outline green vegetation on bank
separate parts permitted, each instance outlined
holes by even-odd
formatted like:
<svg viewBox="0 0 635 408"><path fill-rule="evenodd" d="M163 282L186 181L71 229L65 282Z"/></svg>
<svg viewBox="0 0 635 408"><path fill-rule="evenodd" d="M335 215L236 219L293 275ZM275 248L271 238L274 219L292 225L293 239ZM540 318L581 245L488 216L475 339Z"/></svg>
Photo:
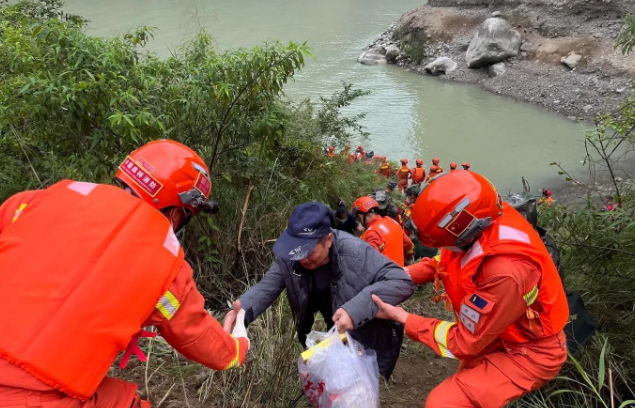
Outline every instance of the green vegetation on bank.
<svg viewBox="0 0 635 408"><path fill-rule="evenodd" d="M144 51L143 46L152 39L153 28L141 27L119 38L107 39L85 35L83 18L62 13L58 0L48 0L10 5L0 1L0 202L21 190L45 187L63 178L109 183L118 165L128 152L152 139L172 138L195 148L211 166L213 195L222 208L218 216L196 219L181 237L199 286L212 310L222 311L227 301L242 293L248 283L259 279L272 261L271 242L284 227L294 205L315 199L333 205L340 199L348 201L372 190L378 179L363 165L346 165L344 160L327 160L321 148L327 144L342 146L353 137L366 135L357 118L344 117L340 111L365 93L346 85L342 91L315 104L311 102L291 103L283 99L283 87L302 67L311 50L304 44L270 42L258 47L221 53L213 47L211 37L204 32L165 60ZM631 97L617 113L599 118L596 131L588 135L589 164L594 171L603 168L619 207L612 213L597 211L598 192L590 183L588 201L572 208L556 205L541 215L541 223L550 230L563 252L567 288L581 293L598 322L601 333L578 359L569 361L560 378L516 404L523 407L614 407L626 406L633 395L635 372L635 197L629 176L619 168L619 154L635 140L635 100ZM149 364L132 366L130 377L141 384L139 391L157 405L175 399L188 400L190 406L296 406L304 406L298 387L296 367L297 350L288 305L283 299L249 327L253 348L245 368L220 374L183 361L153 340ZM629 52L635 42L634 20L631 16L617 42L624 52ZM413 37L413 50L423 50L424 37ZM410 59L424 58L410 53Z"/></svg>
<svg viewBox="0 0 635 408"><path fill-rule="evenodd" d="M212 310L224 310L227 302L244 291L247 284L260 278L272 261L271 242L284 229L293 206L313 199L334 205L341 199L348 201L371 190L377 179L362 166L344 164L345 160L327 160L322 149L327 143L342 145L353 137L366 136L356 117L343 117L340 111L365 93L346 85L342 91L315 104L308 101L293 103L283 100L283 87L302 67L312 51L304 44L270 42L253 48L219 53L209 35L202 33L165 60L144 51L143 46L152 39L152 28L141 27L118 38L106 39L85 34L84 19L62 13L58 0L0 5L0 202L20 190L42 188L65 178L110 183L117 167L128 153L150 140L169 137L196 149L211 167L214 199L220 203L220 213L213 217L198 217L186 228L182 241L200 289ZM147 366L132 368L132 376L143 385L139 389L156 403L165 397L168 401L186 391L185 383L199 391L200 402L213 401L219 406L237 407L244 401L276 402L285 407L298 396L295 362L297 352L293 337L290 312L282 303L249 328L253 348L247 368L228 373L206 373L196 386L189 375L202 370L200 366L180 363L176 357L157 354ZM141 369L141 380L135 377Z"/></svg>

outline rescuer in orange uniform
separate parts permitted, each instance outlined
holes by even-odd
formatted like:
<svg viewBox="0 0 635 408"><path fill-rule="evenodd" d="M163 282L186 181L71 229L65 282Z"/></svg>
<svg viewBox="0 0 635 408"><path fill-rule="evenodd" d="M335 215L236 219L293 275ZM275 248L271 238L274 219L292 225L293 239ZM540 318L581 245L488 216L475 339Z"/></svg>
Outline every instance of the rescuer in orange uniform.
<svg viewBox="0 0 635 408"><path fill-rule="evenodd" d="M439 173L443 172L443 168L440 164L440 159L436 157L435 156L432 160L433 166L437 166L439 170L438 173Z"/></svg>
<svg viewBox="0 0 635 408"><path fill-rule="evenodd" d="M425 169L423 167L423 160L419 158L419 159L416 160L416 167L411 170L411 176L413 185L414 184L419 184L425 181L426 175Z"/></svg>
<svg viewBox="0 0 635 408"><path fill-rule="evenodd" d="M439 173L440 175L440 170L439 166L435 165L434 165L430 167L430 172L426 180L426 182L428 182L438 175Z"/></svg>
<svg viewBox="0 0 635 408"><path fill-rule="evenodd" d="M549 206L553 205L554 200L553 199L551 190L544 188L543 187L542 194L542 195L538 201L539 206L540 205L545 204L543 205Z"/></svg>
<svg viewBox="0 0 635 408"><path fill-rule="evenodd" d="M356 150L354 156L354 161L357 161L355 162L361 161L366 157L366 153L361 145L359 145Z"/></svg>
<svg viewBox="0 0 635 408"><path fill-rule="evenodd" d="M396 177L398 181L398 189L404 196L408 187L408 182L411 176L411 169L407 165L409 161L405 158L401 160L401 166L396 173Z"/></svg>
<svg viewBox="0 0 635 408"><path fill-rule="evenodd" d="M391 165L387 161L386 156L382 156L381 159L381 163L378 170L379 170L379 174L387 178L390 178L393 173L394 170Z"/></svg>
<svg viewBox="0 0 635 408"><path fill-rule="evenodd" d="M346 144L344 149L342 150L340 154L342 158L347 160L348 164L352 164L355 160L355 159L354 155L350 152L350 145L348 144Z"/></svg>
<svg viewBox="0 0 635 408"><path fill-rule="evenodd" d="M406 264L410 264L413 260L414 254L414 244L396 221L389 217L383 217L378 214L379 209L379 205L377 201L371 197L364 196L357 199L354 203L351 211L361 225L367 229L360 238L367 242L381 253L402 267Z"/></svg>
<svg viewBox="0 0 635 408"><path fill-rule="evenodd" d="M150 143L131 153L120 166L116 176L120 187L64 180L44 190L22 192L8 199L0 208L0 290L4 312L0 316L0 407L82 408L105 407L113 408L150 407L136 395L137 385L105 376L118 354L126 350L120 364L124 367L132 353L146 361L137 343L139 338L157 334L143 331L142 327L155 326L166 341L184 356L213 369L224 370L243 364L249 345L244 325L229 335L204 308L204 300L194 284L192 267L186 262L175 233L200 212L215 213L219 207L209 199L211 187L207 166L195 152L180 143L164 140Z"/></svg>
<svg viewBox="0 0 635 408"><path fill-rule="evenodd" d="M412 219L417 227L423 245L442 248L439 260L428 258L406 269L416 285L441 281L446 293L438 297L445 299L454 312L456 320L452 322L409 314L402 309L384 303L377 297L373 297L380 309L377 316L404 323L409 338L425 344L442 357L460 359L459 371L444 381L430 393L425 406L429 408L470 407L499 408L529 392L538 389L557 375L567 356L563 329L569 316L565 292L556 268L539 236L523 216L502 200L500 194L486 178L473 172L459 171L437 176L421 192L413 209Z"/></svg>
<svg viewBox="0 0 635 408"><path fill-rule="evenodd" d="M333 146L329 146L328 149L327 157L334 157L336 156L335 151L335 147Z"/></svg>

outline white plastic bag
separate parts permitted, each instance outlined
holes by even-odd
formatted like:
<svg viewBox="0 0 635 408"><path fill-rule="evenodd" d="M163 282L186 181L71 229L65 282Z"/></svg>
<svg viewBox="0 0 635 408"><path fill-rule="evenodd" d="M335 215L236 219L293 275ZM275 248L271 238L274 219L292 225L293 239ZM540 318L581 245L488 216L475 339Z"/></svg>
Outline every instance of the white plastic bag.
<svg viewBox="0 0 635 408"><path fill-rule="evenodd" d="M306 361L300 356L298 363L299 372L303 387L303 391L315 408L379 408L379 387L377 359L374 350L367 350L346 332L347 344L344 343L334 327L329 333L330 342L327 348L316 348L315 353Z"/></svg>

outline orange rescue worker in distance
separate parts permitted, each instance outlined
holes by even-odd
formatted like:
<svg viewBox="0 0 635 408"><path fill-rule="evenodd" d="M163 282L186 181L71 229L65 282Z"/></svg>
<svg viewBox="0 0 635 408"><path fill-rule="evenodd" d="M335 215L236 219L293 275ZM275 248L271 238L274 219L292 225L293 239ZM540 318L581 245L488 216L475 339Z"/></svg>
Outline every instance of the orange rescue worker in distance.
<svg viewBox="0 0 635 408"><path fill-rule="evenodd" d="M378 170L379 170L379 174L387 178L390 178L394 171L391 165L387 161L386 156L381 156L381 163Z"/></svg>
<svg viewBox="0 0 635 408"><path fill-rule="evenodd" d="M108 407L121 408L151 406L136 395L137 385L106 376L117 355L126 350L121 362L124 367L132 353L146 361L137 344L139 337L152 337L141 328L154 325L166 341L184 356L213 369L223 370L239 366L244 362L249 343L244 325L229 335L204 308L204 300L193 281L193 272L175 235L194 216L201 212L215 214L219 207L209 199L211 187L207 166L195 152L180 143L163 140L149 143L130 154L120 166L116 178L121 187L65 180L43 190L22 192L8 199L0 208L0 290L4 311L0 316L3 333L0 339L0 406L8 400L11 407L76 408Z"/></svg>
<svg viewBox="0 0 635 408"><path fill-rule="evenodd" d="M414 184L419 184L425 181L426 176L426 172L424 167L423 169L423 160L419 158L419 159L416 160L416 167L411 170L411 176L413 185Z"/></svg>
<svg viewBox="0 0 635 408"><path fill-rule="evenodd" d="M375 296L379 309L378 316L403 323L410 338L425 344L442 357L459 359L460 363L458 372L445 380L431 392L425 404L427 408L447 408L460 407L499 408L527 393L538 389L557 375L567 356L563 329L569 316L566 297L561 280L548 252L537 233L523 216L502 200L500 194L486 178L473 172L457 171L435 177L422 191L413 208L412 219L417 227L423 245L442 248L439 260L428 258L406 269L416 285L442 281L445 294L441 295L454 312L457 321L447 321L409 314L402 309L385 304Z"/></svg>
<svg viewBox="0 0 635 408"><path fill-rule="evenodd" d="M389 217L383 217L378 214L379 209L379 205L377 201L371 197L364 196L357 199L354 203L351 211L356 218L366 230L362 235L361 239L367 242L381 253L402 267L406 264L410 264L413 260L415 248L413 243L410 239L404 232L402 227L393 219Z"/></svg>
<svg viewBox="0 0 635 408"><path fill-rule="evenodd" d="M410 169L407 165L409 161L405 158L401 160L401 166L396 173L396 177L398 181L398 189L404 196L408 187L408 181L412 175Z"/></svg>
<svg viewBox="0 0 635 408"><path fill-rule="evenodd" d="M329 146L328 149L327 157L334 157L336 156L335 151L335 147L333 146Z"/></svg>

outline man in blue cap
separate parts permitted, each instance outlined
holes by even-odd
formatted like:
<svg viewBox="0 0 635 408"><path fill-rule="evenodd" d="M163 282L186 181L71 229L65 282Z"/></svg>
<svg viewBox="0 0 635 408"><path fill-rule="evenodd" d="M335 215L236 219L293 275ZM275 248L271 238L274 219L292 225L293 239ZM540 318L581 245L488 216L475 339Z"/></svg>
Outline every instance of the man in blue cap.
<svg viewBox="0 0 635 408"><path fill-rule="evenodd" d="M347 233L331 229L330 211L323 203L312 202L299 205L295 208L286 230L280 236L272 249L278 257L263 278L236 301L233 310L226 315L224 329L230 332L236 323L238 312L244 310L245 324L249 324L270 307L285 288L294 315L299 341L304 345L308 334L313 326L315 313L320 312L330 329L336 323L340 332L347 331L366 347L376 351L380 374L389 379L396 364L403 338L404 330L403 325L374 318L378 310L370 295L375 294L388 303L396 305L408 299L414 291L413 283L402 268L381 254L365 242Z"/></svg>

